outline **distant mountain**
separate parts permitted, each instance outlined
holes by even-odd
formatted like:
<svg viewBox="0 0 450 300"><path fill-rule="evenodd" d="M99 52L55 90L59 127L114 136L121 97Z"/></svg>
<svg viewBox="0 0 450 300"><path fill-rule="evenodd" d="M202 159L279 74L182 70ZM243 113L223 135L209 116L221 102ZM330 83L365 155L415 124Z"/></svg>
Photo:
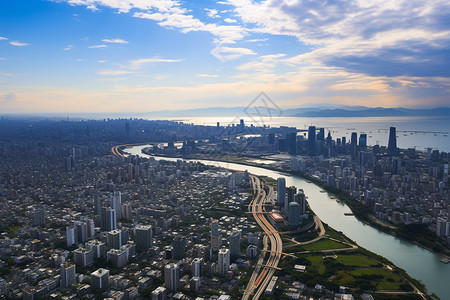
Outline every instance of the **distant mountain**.
<svg viewBox="0 0 450 300"><path fill-rule="evenodd" d="M417 109L395 108L384 108L380 107L374 108L362 108L360 109L356 110L342 109L292 109L285 111L284 116L303 117L391 117L396 116L400 117L411 116L450 116L450 107L445 107L429 109Z"/></svg>
<svg viewBox="0 0 450 300"><path fill-rule="evenodd" d="M427 116L450 116L450 107L444 107L428 109L411 109L399 107L400 108L385 108L381 107L371 108L363 106L348 106L328 105L323 103L314 107L305 107L286 109L283 110L282 116L287 117L386 117ZM152 117L152 116L160 118L163 117L227 117L234 116L245 117L245 111L246 107L213 107L209 108L203 108L184 110L169 110L149 112L139 114L142 116Z"/></svg>

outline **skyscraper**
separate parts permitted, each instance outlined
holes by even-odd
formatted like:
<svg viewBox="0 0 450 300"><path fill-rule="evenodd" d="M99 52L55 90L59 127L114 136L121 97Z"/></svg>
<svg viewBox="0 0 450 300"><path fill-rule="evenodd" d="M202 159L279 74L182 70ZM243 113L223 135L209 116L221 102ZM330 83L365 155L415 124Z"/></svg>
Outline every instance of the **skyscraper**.
<svg viewBox="0 0 450 300"><path fill-rule="evenodd" d="M281 177L277 179L277 201L279 205L284 205L286 198L286 182L285 178Z"/></svg>
<svg viewBox="0 0 450 300"><path fill-rule="evenodd" d="M352 158L355 158L357 154L357 132L352 132L351 136L351 140L350 144L351 148L351 154Z"/></svg>
<svg viewBox="0 0 450 300"><path fill-rule="evenodd" d="M115 209L107 208L106 211L106 231L110 231L118 229L117 228L117 218L116 211Z"/></svg>
<svg viewBox="0 0 450 300"><path fill-rule="evenodd" d="M284 204L284 211L286 215L288 212L289 204L290 202L294 202L294 197L297 192L297 188L295 186L291 186L286 188L287 194L287 198Z"/></svg>
<svg viewBox="0 0 450 300"><path fill-rule="evenodd" d="M45 209L43 208L38 208L33 211L33 225L36 226L40 226L45 225Z"/></svg>
<svg viewBox="0 0 450 300"><path fill-rule="evenodd" d="M70 265L71 264L62 264L60 268L60 275L61 279L60 283L61 287L66 288L70 287L71 286L75 283L76 272L74 264Z"/></svg>
<svg viewBox="0 0 450 300"><path fill-rule="evenodd" d="M184 237L176 236L172 243L173 251L172 249L172 254L173 258L178 260L179 259L183 258L185 256L186 240Z"/></svg>
<svg viewBox="0 0 450 300"><path fill-rule="evenodd" d="M194 258L193 262L192 260L191 268L192 276L195 277L201 277L202 275L203 262L203 258Z"/></svg>
<svg viewBox="0 0 450 300"><path fill-rule="evenodd" d="M288 221L290 226L296 226L299 224L300 224L301 217L300 210L300 205L296 202L291 202L290 204L289 202Z"/></svg>
<svg viewBox="0 0 450 300"><path fill-rule="evenodd" d="M94 272L91 273L91 285L94 290L105 290L109 285L109 270L101 268L100 268Z"/></svg>
<svg viewBox="0 0 450 300"><path fill-rule="evenodd" d="M121 230L114 230L107 233L107 244L108 248L113 249L120 249L120 248L122 244L122 234Z"/></svg>
<svg viewBox="0 0 450 300"><path fill-rule="evenodd" d="M286 142L287 141L288 154L292 155L296 155L297 153L297 132L291 132L287 134Z"/></svg>
<svg viewBox="0 0 450 300"><path fill-rule="evenodd" d="M310 156L314 156L316 153L316 127L314 126L309 126L308 131L308 153Z"/></svg>
<svg viewBox="0 0 450 300"><path fill-rule="evenodd" d="M179 283L179 267L176 263L171 263L166 265L164 269L165 283L165 287L170 290L175 291L177 290Z"/></svg>
<svg viewBox="0 0 450 300"><path fill-rule="evenodd" d="M117 219L121 219L122 217L122 206L121 193L120 191L116 191L115 190L114 195L111 199L111 208L116 210L116 217Z"/></svg>
<svg viewBox="0 0 450 300"><path fill-rule="evenodd" d="M241 255L240 242L241 235L239 231L233 231L230 235L229 239L229 243L230 255L235 256L239 256Z"/></svg>
<svg viewBox="0 0 450 300"><path fill-rule="evenodd" d="M221 276L225 276L229 268L230 264L230 250L225 248L223 248L219 250L218 257L218 271Z"/></svg>
<svg viewBox="0 0 450 300"><path fill-rule="evenodd" d="M396 140L396 127L390 127L390 130L388 143L387 154L390 155L397 155L398 153L397 145Z"/></svg>
<svg viewBox="0 0 450 300"><path fill-rule="evenodd" d="M77 228L74 226L67 226L66 229L66 236L67 246L70 247L71 247L78 244L78 237Z"/></svg>
<svg viewBox="0 0 450 300"><path fill-rule="evenodd" d="M219 250L219 249L221 245L221 241L219 233L219 224L218 220L212 220L211 223L211 246L212 250L216 251Z"/></svg>
<svg viewBox="0 0 450 300"><path fill-rule="evenodd" d="M365 133L361 133L359 139L359 144L360 148L365 149L367 146L367 134Z"/></svg>
<svg viewBox="0 0 450 300"><path fill-rule="evenodd" d="M147 251L153 245L152 226L150 225L136 225L135 230L135 239L137 251Z"/></svg>

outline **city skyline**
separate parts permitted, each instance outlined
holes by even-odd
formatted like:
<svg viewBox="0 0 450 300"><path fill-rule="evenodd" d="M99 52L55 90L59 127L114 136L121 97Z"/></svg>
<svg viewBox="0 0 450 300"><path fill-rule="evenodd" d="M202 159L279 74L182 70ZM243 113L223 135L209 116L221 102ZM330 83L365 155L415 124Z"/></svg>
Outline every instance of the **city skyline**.
<svg viewBox="0 0 450 300"><path fill-rule="evenodd" d="M9 0L2 2L0 41L0 112L5 113L38 113L135 112L222 106L233 107L247 104L261 91L268 93L280 107L289 108L318 103L391 107L428 108L448 105L449 69L447 51L450 39L450 29L447 21L450 5L443 1L405 1L369 3L364 2L316 3L269 1L259 2L230 0L213 3L195 3L167 0L149 2L134 0L62 0L48 1L40 0L20 2Z"/></svg>

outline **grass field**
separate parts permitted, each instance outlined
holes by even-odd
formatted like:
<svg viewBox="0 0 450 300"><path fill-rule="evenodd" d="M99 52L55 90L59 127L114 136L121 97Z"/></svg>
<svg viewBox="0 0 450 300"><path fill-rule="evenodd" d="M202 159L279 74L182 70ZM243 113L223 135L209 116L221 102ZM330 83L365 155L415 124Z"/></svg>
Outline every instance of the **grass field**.
<svg viewBox="0 0 450 300"><path fill-rule="evenodd" d="M325 271L325 265L323 264L323 260L322 256L306 256L306 259L310 261L311 262L311 266L308 267L311 269L316 270L319 274L323 274Z"/></svg>
<svg viewBox="0 0 450 300"><path fill-rule="evenodd" d="M339 255L336 260L342 263L347 266L356 267L364 267L377 266L378 264L377 262L371 259L366 256L360 255Z"/></svg>
<svg viewBox="0 0 450 300"><path fill-rule="evenodd" d="M340 249L345 248L349 248L350 246L327 239L323 239L311 244L303 246L304 249L310 251L327 250Z"/></svg>

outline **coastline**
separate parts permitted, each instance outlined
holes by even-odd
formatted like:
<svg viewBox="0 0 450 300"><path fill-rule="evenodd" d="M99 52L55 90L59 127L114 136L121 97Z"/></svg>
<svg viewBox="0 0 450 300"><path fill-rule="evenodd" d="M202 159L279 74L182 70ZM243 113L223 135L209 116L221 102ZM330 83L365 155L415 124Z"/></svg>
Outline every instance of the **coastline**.
<svg viewBox="0 0 450 300"><path fill-rule="evenodd" d="M219 158L209 157L187 156L179 156L157 153L153 153L143 148L142 153L149 155L163 157L196 160L194 159L215 161L227 163L233 163L255 167L257 167L293 176L297 176L305 180L307 180L317 185L328 192L330 194L336 197L336 200L343 201L351 210L355 218L359 221L373 228L381 231L401 240L409 242L439 256L443 259L450 260L450 255L436 251L431 248L416 241L402 236L400 236L385 226L384 226L373 221L372 222L367 219L355 205L356 204L361 206L364 204L356 203L347 197L350 195L343 197L336 194L334 190L323 182L313 177L303 173L290 171L277 168L266 165L241 161L234 161L223 157ZM345 192L340 190L337 192L346 194ZM362 209L368 210L367 206ZM367 212L368 215L374 215ZM251 159L256 159L252 157Z"/></svg>

